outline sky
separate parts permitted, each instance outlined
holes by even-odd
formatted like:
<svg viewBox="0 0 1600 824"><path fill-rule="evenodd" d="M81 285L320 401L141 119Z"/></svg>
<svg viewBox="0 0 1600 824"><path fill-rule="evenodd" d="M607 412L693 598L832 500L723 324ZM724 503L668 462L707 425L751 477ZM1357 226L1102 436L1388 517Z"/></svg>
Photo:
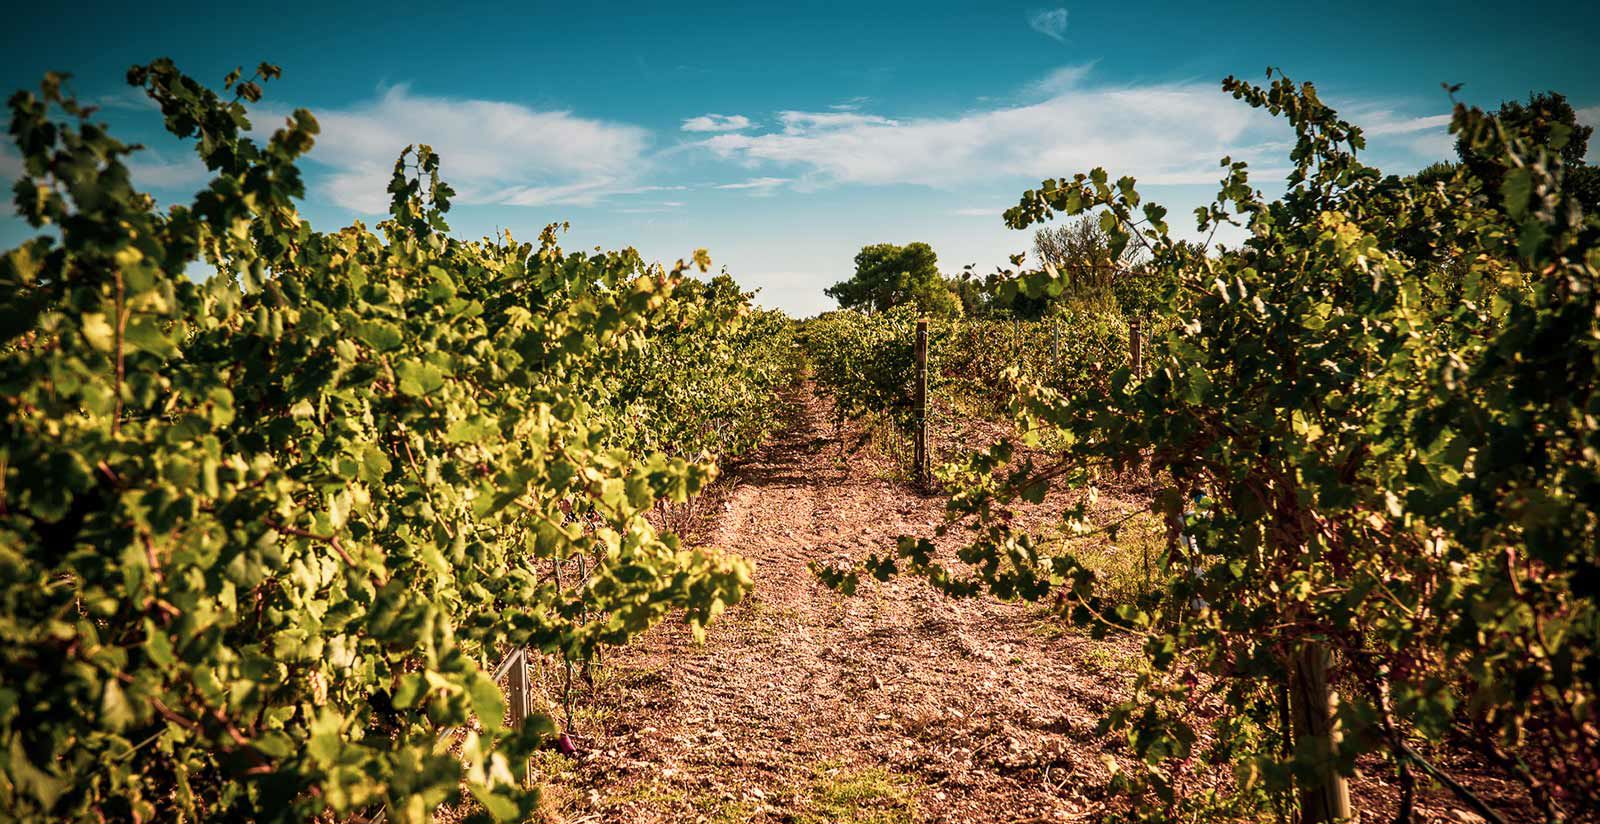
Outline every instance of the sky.
<svg viewBox="0 0 1600 824"><path fill-rule="evenodd" d="M1500 8L1474 3L1115 3L1019 4L984 2L353 4L284 1L265 6L164 3L75 3L70 14L42 7L11 12L0 38L0 82L6 93L36 86L45 70L72 72L72 92L97 104L116 134L148 146L133 162L134 181L165 203L184 202L207 181L192 146L162 135L159 114L122 80L128 66L166 56L195 78L218 86L231 68L272 61L284 70L251 113L257 129L272 129L297 107L312 110L323 132L303 167L309 184L301 212L320 230L382 219L389 168L404 145L429 142L441 155L444 176L459 193L449 217L454 235L471 239L506 229L530 241L547 223L570 221L565 248L630 247L668 264L702 247L765 304L802 316L833 307L821 290L851 274L855 252L868 243L928 241L946 272L990 271L1030 245L1030 233L1006 229L1000 213L1040 180L1103 168L1138 179L1142 194L1180 216L1212 199L1223 155L1250 161L1254 180L1270 194L1288 166L1289 127L1219 91L1228 74L1261 82L1269 65L1317 85L1321 97L1368 131L1370 163L1400 174L1452 156L1445 83L1462 84L1456 99L1487 107L1543 89L1564 92L1588 124L1600 123L1600 4L1524 2ZM9 248L34 233L8 206L0 207L0 247ZM19 174L16 150L0 143L0 178ZM1194 231L1182 217L1172 222L1179 235Z"/></svg>

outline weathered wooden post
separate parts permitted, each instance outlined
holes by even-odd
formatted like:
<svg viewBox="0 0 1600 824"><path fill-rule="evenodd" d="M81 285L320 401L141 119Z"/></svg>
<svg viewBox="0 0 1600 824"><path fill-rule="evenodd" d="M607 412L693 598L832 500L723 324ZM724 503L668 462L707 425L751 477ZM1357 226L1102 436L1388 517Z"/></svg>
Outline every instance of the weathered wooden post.
<svg viewBox="0 0 1600 824"><path fill-rule="evenodd" d="M916 373L914 391L914 472L916 483L925 487L929 483L930 465L927 441L927 395L928 373L927 369L928 343L927 319L923 318L917 321L914 354Z"/></svg>
<svg viewBox="0 0 1600 824"><path fill-rule="evenodd" d="M1142 323L1140 318L1134 317L1130 322L1129 337L1132 373L1135 379L1142 377Z"/></svg>
<svg viewBox="0 0 1600 824"><path fill-rule="evenodd" d="M1059 318L1052 314L1049 320L1051 336L1051 345L1049 363L1047 371L1047 382L1058 387L1061 369L1060 358L1060 341Z"/></svg>
<svg viewBox="0 0 1600 824"><path fill-rule="evenodd" d="M506 694L510 727L515 730L522 729L530 713L530 687L528 675L528 663L525 649L518 649L513 653L508 672ZM523 782L532 781L532 763L530 759L523 764Z"/></svg>
<svg viewBox="0 0 1600 824"><path fill-rule="evenodd" d="M1022 334L1020 327L1020 319L1013 314L1013 346L1014 350L1015 364L1020 375L1023 365Z"/></svg>
<svg viewBox="0 0 1600 824"><path fill-rule="evenodd" d="M1347 778L1339 771L1336 759L1337 732L1335 721L1336 697L1327 681L1331 655L1325 644L1304 640L1291 656L1290 695L1296 751L1312 758L1315 778L1302 783L1299 794L1301 824L1331 824L1352 819L1352 810Z"/></svg>

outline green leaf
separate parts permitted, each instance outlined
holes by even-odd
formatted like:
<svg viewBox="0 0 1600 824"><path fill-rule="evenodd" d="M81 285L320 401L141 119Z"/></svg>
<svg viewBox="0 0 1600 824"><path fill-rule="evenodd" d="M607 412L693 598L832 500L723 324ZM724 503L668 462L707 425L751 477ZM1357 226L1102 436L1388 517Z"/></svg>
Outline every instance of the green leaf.
<svg viewBox="0 0 1600 824"><path fill-rule="evenodd" d="M404 340L399 328L389 323L378 321L363 321L356 326L354 331L357 339L379 352L386 352L399 349Z"/></svg>
<svg viewBox="0 0 1600 824"><path fill-rule="evenodd" d="M1501 186L1501 190L1508 213L1515 219L1521 219L1527 214L1529 201L1533 191L1532 171L1526 168L1516 168L1507 172Z"/></svg>
<svg viewBox="0 0 1600 824"><path fill-rule="evenodd" d="M136 716L117 680L113 677L105 680L101 696L100 709L101 722L108 728L114 730L122 730L134 723Z"/></svg>
<svg viewBox="0 0 1600 824"><path fill-rule="evenodd" d="M490 730L498 730L503 728L506 705L502 692L494 680L482 672L475 674L469 687L469 694L475 715L484 728Z"/></svg>

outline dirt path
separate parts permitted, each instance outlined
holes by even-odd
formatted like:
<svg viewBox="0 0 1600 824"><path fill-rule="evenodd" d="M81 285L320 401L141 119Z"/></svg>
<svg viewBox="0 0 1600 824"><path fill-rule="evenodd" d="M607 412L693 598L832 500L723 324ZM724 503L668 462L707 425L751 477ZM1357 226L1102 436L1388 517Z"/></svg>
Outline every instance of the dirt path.
<svg viewBox="0 0 1600 824"><path fill-rule="evenodd" d="M1129 649L1065 632L1032 607L979 599L955 602L912 580L865 584L855 597L838 596L819 585L806 567L809 561L891 550L897 534L926 534L940 519L942 498L917 496L864 451L845 457L822 402L797 390L785 430L735 476L708 535L710 544L742 554L754 564L755 592L714 625L705 646L697 646L681 627L664 627L617 656L579 712L577 729L589 746L575 769L553 766L552 803L567 821L1053 821L1086 818L1102 807L1095 795L1106 776L1094 727L1100 710L1122 690Z"/></svg>

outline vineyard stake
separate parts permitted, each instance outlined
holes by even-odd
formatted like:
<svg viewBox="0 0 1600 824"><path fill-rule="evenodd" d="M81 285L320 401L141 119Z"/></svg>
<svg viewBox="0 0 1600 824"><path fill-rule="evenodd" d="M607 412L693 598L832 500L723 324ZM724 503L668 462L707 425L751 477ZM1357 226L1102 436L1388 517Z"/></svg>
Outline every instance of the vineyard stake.
<svg viewBox="0 0 1600 824"><path fill-rule="evenodd" d="M1013 314L1013 346L1016 366L1020 374L1023 362L1022 341L1020 326L1020 318Z"/></svg>
<svg viewBox="0 0 1600 824"><path fill-rule="evenodd" d="M1339 770L1336 761L1336 743L1339 737L1334 715L1336 698L1327 679L1331 654L1326 644L1304 640L1291 658L1290 687L1293 722L1297 750L1305 752L1313 759L1314 778L1300 787L1300 824L1331 824L1352 819L1352 810L1347 779Z"/></svg>
<svg viewBox="0 0 1600 824"><path fill-rule="evenodd" d="M927 443L927 373L928 335L927 320L923 318L917 320L914 354L916 370L914 392L914 472L916 484L926 486L929 480L929 459Z"/></svg>
<svg viewBox="0 0 1600 824"><path fill-rule="evenodd" d="M507 677L507 698L509 706L510 725L513 730L522 730L529 713L529 695L530 689L525 649L518 649L513 654ZM532 772L532 760L524 761L522 781L527 782L531 780Z"/></svg>
<svg viewBox="0 0 1600 824"><path fill-rule="evenodd" d="M1141 378L1142 372L1142 323L1140 317L1134 317L1130 322L1130 332L1129 337L1132 373L1135 379Z"/></svg>
<svg viewBox="0 0 1600 824"><path fill-rule="evenodd" d="M1052 315L1051 322L1052 339L1051 362L1051 366L1052 376L1059 367L1060 359L1059 345L1060 341L1059 318Z"/></svg>

